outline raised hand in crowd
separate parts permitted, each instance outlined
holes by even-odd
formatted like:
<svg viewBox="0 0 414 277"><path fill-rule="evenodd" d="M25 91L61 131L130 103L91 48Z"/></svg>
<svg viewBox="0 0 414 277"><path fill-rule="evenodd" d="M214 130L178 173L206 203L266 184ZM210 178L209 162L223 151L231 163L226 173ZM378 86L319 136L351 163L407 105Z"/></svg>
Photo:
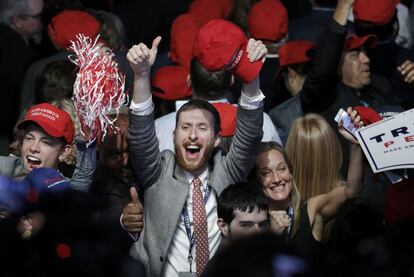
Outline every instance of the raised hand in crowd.
<svg viewBox="0 0 414 277"><path fill-rule="evenodd" d="M410 61L411 60L407 60L399 66L398 67L399 72L400 72L403 77L405 82L407 83L414 84L414 62Z"/></svg>
<svg viewBox="0 0 414 277"><path fill-rule="evenodd" d="M250 38L247 45L246 49L248 56L248 58L250 62L254 62L260 60L265 61L268 50L262 41L253 39L254 38ZM243 84L243 92L247 94L249 96L255 95L259 90L260 86L259 76L258 75L255 79L248 84Z"/></svg>
<svg viewBox="0 0 414 277"><path fill-rule="evenodd" d="M151 67L154 63L156 56L157 56L158 46L161 40L160 35L153 40L153 42L150 50L144 43L142 43L135 45L129 50L127 54L127 58L133 70L135 75L140 75L148 73L149 75Z"/></svg>
<svg viewBox="0 0 414 277"><path fill-rule="evenodd" d="M347 107L347 112L351 119L354 125L357 129L363 127L364 125L364 123L361 118L357 111L351 107ZM359 143L356 138L347 131L345 129L343 125L343 122L342 121L338 123L338 129L340 134L350 142L353 144L359 144Z"/></svg>
<svg viewBox="0 0 414 277"><path fill-rule="evenodd" d="M268 51L262 41L253 39L254 38L250 38L247 45L246 49L248 56L250 62L254 62L260 60L263 62L265 61L267 52Z"/></svg>
<svg viewBox="0 0 414 277"><path fill-rule="evenodd" d="M130 193L132 201L128 204L127 204L123 210L122 217L121 221L125 230L130 233L134 234L138 234L142 229L144 224L143 219L143 207L138 197L137 191L134 186L130 188Z"/></svg>
<svg viewBox="0 0 414 277"><path fill-rule="evenodd" d="M333 17L338 23L342 25L346 25L348 19L348 15L355 1L356 0L339 0L337 4L336 8L334 12Z"/></svg>
<svg viewBox="0 0 414 277"><path fill-rule="evenodd" d="M156 56L157 56L158 46L161 40L161 36L157 36L153 41L151 48L148 48L143 42L130 48L127 55L127 59L130 65L133 70L134 74L133 102L137 103L141 103L149 99L151 95L150 82L150 73L151 67L154 63Z"/></svg>

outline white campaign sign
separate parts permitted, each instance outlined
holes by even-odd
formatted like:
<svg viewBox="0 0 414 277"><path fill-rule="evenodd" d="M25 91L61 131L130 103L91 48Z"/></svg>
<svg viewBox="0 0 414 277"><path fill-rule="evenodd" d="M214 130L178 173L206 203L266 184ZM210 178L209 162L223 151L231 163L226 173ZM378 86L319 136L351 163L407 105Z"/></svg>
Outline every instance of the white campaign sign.
<svg viewBox="0 0 414 277"><path fill-rule="evenodd" d="M355 134L370 164L372 169L375 173L395 169L410 168L414 168L414 109L412 109L380 121L358 130Z"/></svg>

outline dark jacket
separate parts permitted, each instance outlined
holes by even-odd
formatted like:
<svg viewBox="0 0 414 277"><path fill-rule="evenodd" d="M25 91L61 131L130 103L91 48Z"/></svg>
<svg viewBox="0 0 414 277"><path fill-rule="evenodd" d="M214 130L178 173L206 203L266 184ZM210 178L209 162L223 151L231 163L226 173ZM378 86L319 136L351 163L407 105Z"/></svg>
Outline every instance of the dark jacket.
<svg viewBox="0 0 414 277"><path fill-rule="evenodd" d="M407 60L414 61L414 51L410 50L398 45L393 41L390 42L385 42L378 44L378 46L372 49L368 49L367 53L370 61L371 72L382 75L389 80L393 91L398 98L395 99L398 105L402 106L406 109L410 109L414 107L414 85L404 82L403 76L397 69L401 64Z"/></svg>
<svg viewBox="0 0 414 277"><path fill-rule="evenodd" d="M93 181L89 192L97 198L103 201L103 205L101 211L101 216L109 223L119 225L119 220L122 213L123 209L127 204L131 202L130 192L129 191L131 184L125 184L117 180L107 173L107 171L101 166L99 166L96 171Z"/></svg>
<svg viewBox="0 0 414 277"><path fill-rule="evenodd" d="M0 135L12 135L13 127L17 120L18 116L18 108L20 89L22 84L22 80L26 69L36 58L35 52L25 41L22 36L6 25L0 24L0 86L2 91L0 105Z"/></svg>
<svg viewBox="0 0 414 277"><path fill-rule="evenodd" d="M335 99L335 88L338 81L337 70L345 37L346 28L340 25L332 19L321 42L318 46L316 53L314 64L305 81L302 90L299 95L288 100L270 111L270 116L281 137L283 143L285 144L292 124L295 119L308 112L321 112L332 104Z"/></svg>

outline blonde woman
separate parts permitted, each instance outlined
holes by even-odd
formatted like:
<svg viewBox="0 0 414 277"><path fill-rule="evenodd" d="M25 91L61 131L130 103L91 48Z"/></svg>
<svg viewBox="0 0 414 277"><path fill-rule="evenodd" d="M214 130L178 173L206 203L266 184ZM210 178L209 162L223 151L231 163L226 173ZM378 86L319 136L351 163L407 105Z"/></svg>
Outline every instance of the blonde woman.
<svg viewBox="0 0 414 277"><path fill-rule="evenodd" d="M342 164L342 150L338 139L334 131L329 125L323 117L317 114L306 114L308 115L296 119L291 128L285 148L288 157L294 169L292 175L298 187L302 200L306 200L317 195L328 193L343 183L340 171ZM311 162L303 157L311 157L313 162Z"/></svg>
<svg viewBox="0 0 414 277"><path fill-rule="evenodd" d="M361 187L363 170L361 149L356 139L346 132L340 124L339 129L340 133L351 143L350 152L351 157L349 166L347 182L343 185L325 193L313 196L305 201L302 200L298 187L293 176L296 169L291 163L287 154L282 147L273 142L261 143L256 161L256 174L258 182L263 190L268 199L269 206L269 210L271 217L271 230L277 234L285 236L294 251L306 260L312 268L317 268L319 253L319 243L323 236L323 231L325 224L335 216L341 206L348 199L358 196ZM348 113L357 126L362 126L362 122L356 112L352 108L348 108ZM305 156L305 153L299 153L304 161L310 164L314 162L314 157L310 156Z"/></svg>

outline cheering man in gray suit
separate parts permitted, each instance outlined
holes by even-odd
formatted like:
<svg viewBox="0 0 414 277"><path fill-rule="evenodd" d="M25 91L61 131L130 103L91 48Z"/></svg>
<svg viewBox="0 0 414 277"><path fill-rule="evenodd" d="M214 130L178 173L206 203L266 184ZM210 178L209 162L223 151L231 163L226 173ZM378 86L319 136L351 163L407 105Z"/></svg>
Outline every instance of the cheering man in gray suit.
<svg viewBox="0 0 414 277"><path fill-rule="evenodd" d="M220 70L233 70L234 74L245 81L238 107L236 132L228 154L224 155L219 148L220 140L220 116L212 105L203 100L191 100L177 111L176 127L173 133L175 152L167 150L160 153L154 125L153 105L150 87L150 70L156 57L161 37L155 38L150 49L143 43L133 46L129 51L127 57L134 72L134 90L130 109L129 142L132 162L140 189L144 196L144 226L138 240L131 248L131 255L145 266L147 276L200 276L209 259L213 256L220 243L220 231L217 225L217 198L228 185L244 179L254 163L255 147L262 139L263 106L262 102L264 97L259 88L258 74L267 51L262 42L252 39L248 41L235 25L225 20L217 20L205 28L200 30L199 39L212 42L200 41L199 45L194 47L195 56L206 69L211 70L213 63ZM121 219L125 229L130 232L136 232L141 229L141 225L134 225L141 217L141 208L133 209L133 202L124 209ZM216 58L227 54L226 64L222 64L224 59Z"/></svg>

